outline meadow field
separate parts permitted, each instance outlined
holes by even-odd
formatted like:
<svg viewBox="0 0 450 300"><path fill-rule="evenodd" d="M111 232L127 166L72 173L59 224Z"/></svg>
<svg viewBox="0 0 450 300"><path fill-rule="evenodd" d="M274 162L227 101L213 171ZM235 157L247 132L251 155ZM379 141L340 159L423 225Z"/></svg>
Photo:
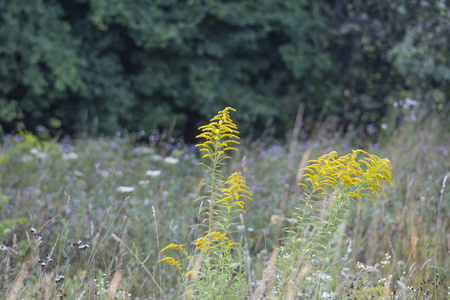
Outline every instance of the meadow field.
<svg viewBox="0 0 450 300"><path fill-rule="evenodd" d="M212 169L207 155L198 149L210 146L183 145L154 136L146 143L136 143L131 137L118 133L115 138L40 140L28 132L5 136L0 146L0 299L333 299L448 299L450 292L449 272L450 268L450 125L444 114L423 117L419 114L413 118L408 115L387 123L378 140L367 139L351 131L342 136L332 122L323 122L309 138L300 131L280 142L267 135L252 141L241 136L239 142L224 146L225 157ZM347 179L331 180L331 189L322 192L314 187L314 172L320 173L319 167L304 168L321 162L318 158L333 152L339 157L370 154L373 162L383 162L383 170L372 175L379 184L373 187L373 201L359 192L342 193ZM362 182L366 176L352 174ZM233 133L224 139L236 140ZM237 183L238 189L226 188ZM356 186L356 182L350 181L347 186ZM366 152L351 152L361 148Z"/></svg>

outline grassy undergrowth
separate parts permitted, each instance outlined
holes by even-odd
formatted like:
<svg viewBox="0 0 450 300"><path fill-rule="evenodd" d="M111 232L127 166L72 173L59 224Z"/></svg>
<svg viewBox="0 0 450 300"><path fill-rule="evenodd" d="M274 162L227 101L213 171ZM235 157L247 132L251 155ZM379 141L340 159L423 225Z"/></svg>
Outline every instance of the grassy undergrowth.
<svg viewBox="0 0 450 300"><path fill-rule="evenodd" d="M448 123L439 122L439 118L417 118L413 121L406 117L396 130L388 129L378 144L364 145L352 135L338 137L325 123L313 139L298 142L291 138L286 145L267 138L250 143L220 145L199 153L198 148L163 144L136 147L125 138L42 142L26 132L14 137L6 137L1 146L0 159L0 299L280 299L445 299L449 292L450 215L448 186L450 179L450 140ZM340 173L328 172L331 188L313 176L321 172L328 154L331 161L342 159L341 169L362 158L389 158L392 169L392 178L385 167L373 173L384 176L377 186L358 186L358 182L349 181ZM205 141L215 141L213 127L199 138L203 149L210 147ZM218 132L227 140L238 141L237 128L231 127L232 132ZM362 172L367 169L363 164L360 172L352 173L351 178L369 179ZM376 191L381 197L373 196L374 206L363 190L369 188L371 194ZM366 152L351 152L363 146Z"/></svg>

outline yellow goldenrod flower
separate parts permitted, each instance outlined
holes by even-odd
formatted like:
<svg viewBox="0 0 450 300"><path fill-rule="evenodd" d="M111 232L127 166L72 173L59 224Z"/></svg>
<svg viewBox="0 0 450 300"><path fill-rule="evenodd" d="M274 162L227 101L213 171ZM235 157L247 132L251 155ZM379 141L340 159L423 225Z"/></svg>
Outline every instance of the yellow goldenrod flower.
<svg viewBox="0 0 450 300"><path fill-rule="evenodd" d="M201 147L200 151L205 152L203 158L209 157L211 159L217 156L221 156L227 150L239 150L229 145L232 144L240 144L235 140L239 139L238 135L237 127L230 118L229 111L236 111L232 107L227 107L210 120L210 124L199 127L202 133L195 138L204 138L206 141L195 146L197 147Z"/></svg>
<svg viewBox="0 0 450 300"><path fill-rule="evenodd" d="M164 248L160 251L161 253L169 249L179 250L183 250L184 245L180 244L170 244Z"/></svg>
<svg viewBox="0 0 450 300"><path fill-rule="evenodd" d="M157 261L158 263L162 262L166 262L177 267L181 273L181 263L172 257L167 257ZM180 244L170 244L164 248L160 251L161 253L165 251L170 249L179 250L183 250L184 245Z"/></svg>
<svg viewBox="0 0 450 300"><path fill-rule="evenodd" d="M162 262L166 262L179 268L180 268L181 264L180 262L179 262L175 259L171 257L168 257L164 258L156 262L158 263Z"/></svg>
<svg viewBox="0 0 450 300"><path fill-rule="evenodd" d="M235 245L240 245L239 243L235 243L233 242L222 234L223 233L216 231L214 231L201 238L197 239L197 241L193 245L198 246L198 250L201 250L205 252L205 253L212 249L216 249L216 247L223 245L227 248L231 248Z"/></svg>
<svg viewBox="0 0 450 300"><path fill-rule="evenodd" d="M378 190L385 196L385 193L381 185L382 179L391 185L391 167L389 159L382 159L375 155L366 152L362 150L355 150L344 156L339 157L337 152L333 151L320 157L316 160L308 161L312 164L303 169L307 172L304 176L307 183L309 183L310 189L307 184L301 183L300 185L310 192L316 192L320 194L329 195L325 188L326 186L330 190L335 190L339 186L342 193L360 199L364 196L368 198L376 205L374 199L367 193L370 192L379 196ZM362 159L357 158L361 155L366 157Z"/></svg>
<svg viewBox="0 0 450 300"><path fill-rule="evenodd" d="M229 177L225 184L230 186L228 188L224 188L220 189L224 196L225 197L218 201L216 201L216 204L221 204L225 205L228 211L232 210L233 206L238 206L237 211L241 211L244 212L244 207L245 203L242 199L247 199L252 200L252 194L248 191L249 187L245 183L244 178L236 172L229 176Z"/></svg>

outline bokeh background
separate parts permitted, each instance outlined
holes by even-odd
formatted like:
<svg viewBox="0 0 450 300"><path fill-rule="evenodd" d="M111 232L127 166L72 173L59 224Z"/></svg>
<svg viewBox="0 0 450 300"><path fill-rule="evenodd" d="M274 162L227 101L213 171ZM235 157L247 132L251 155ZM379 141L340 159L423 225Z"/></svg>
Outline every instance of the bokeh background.
<svg viewBox="0 0 450 300"><path fill-rule="evenodd" d="M307 120L316 120L322 116L333 116L339 130L346 131L349 127L365 134L377 134L386 122L385 118L392 106L419 105L427 112L441 112L449 105L450 77L450 13L447 0L394 0L389 1L330 0L326 1L288 0L231 1L219 0L152 0L146 1L98 0L1 0L0 6L0 124L4 135L22 127L41 134L85 137L111 135L118 131L134 132L145 131L145 136L172 128L173 135L189 143L194 142L197 127L225 106L237 108L236 119L242 132L258 137L267 130L281 138L292 129L299 105L304 105L304 132L312 131Z"/></svg>

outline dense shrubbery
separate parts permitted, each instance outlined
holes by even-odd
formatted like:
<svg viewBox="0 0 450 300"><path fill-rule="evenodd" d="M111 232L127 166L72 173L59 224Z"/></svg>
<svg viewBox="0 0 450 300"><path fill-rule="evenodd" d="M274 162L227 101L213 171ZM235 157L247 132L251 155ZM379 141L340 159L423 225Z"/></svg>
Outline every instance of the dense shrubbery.
<svg viewBox="0 0 450 300"><path fill-rule="evenodd" d="M449 13L445 1L433 0L364 1L352 0L326 1L289 0L233 1L211 0L178 1L56 0L17 1L5 0L0 2L0 120L8 133L22 120L30 131L49 129L54 134L62 128L64 133L92 135L99 133L112 134L117 129L133 131L169 128L176 119L175 134L191 138L197 125L222 107L229 105L238 108L238 119L244 132L250 131L248 124L256 124L256 131L262 132L267 124L273 125L282 133L289 127L300 102L306 104L306 114L313 119L326 107L329 113L337 115L356 126L374 123L378 126L387 103L392 100L418 99L439 110L448 102L450 71L449 66Z"/></svg>

